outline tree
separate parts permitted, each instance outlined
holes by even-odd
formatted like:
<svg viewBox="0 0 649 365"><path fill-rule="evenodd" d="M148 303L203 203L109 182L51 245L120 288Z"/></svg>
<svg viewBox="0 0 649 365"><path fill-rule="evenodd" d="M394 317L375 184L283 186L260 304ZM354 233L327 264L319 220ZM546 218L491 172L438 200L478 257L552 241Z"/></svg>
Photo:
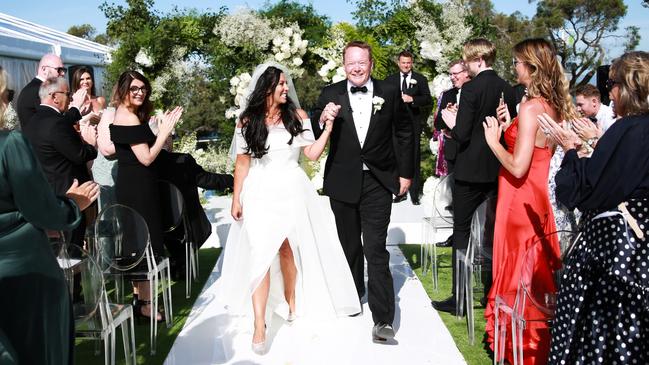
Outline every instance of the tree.
<svg viewBox="0 0 649 365"><path fill-rule="evenodd" d="M573 89L590 81L599 66L605 61L606 53L602 43L607 39L621 36L617 34L619 22L626 14L627 8L623 0L540 0L537 5L537 11L534 19L537 24L547 29L547 35L561 58L562 65L570 75L570 87ZM639 36L637 32L633 34L633 29L627 29L627 46L634 46Z"/></svg>
<svg viewBox="0 0 649 365"><path fill-rule="evenodd" d="M74 25L70 27L67 31L67 33L81 38L96 42L102 44L109 44L109 39L106 34L101 34L95 35L96 31L96 28L89 24L82 24L80 25Z"/></svg>
<svg viewBox="0 0 649 365"><path fill-rule="evenodd" d="M399 9L404 1L402 0L347 0L347 2L355 4L356 8L352 13L358 27L368 29L381 24L391 18L395 11Z"/></svg>

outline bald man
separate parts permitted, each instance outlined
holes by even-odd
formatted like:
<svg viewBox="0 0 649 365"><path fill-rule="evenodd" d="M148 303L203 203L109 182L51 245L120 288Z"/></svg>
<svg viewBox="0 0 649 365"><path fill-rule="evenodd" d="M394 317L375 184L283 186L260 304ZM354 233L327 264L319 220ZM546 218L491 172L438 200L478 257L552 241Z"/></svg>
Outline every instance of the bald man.
<svg viewBox="0 0 649 365"><path fill-rule="evenodd" d="M45 80L54 77L65 77L66 70L60 57L54 54L46 54L41 59L38 66L37 74L34 79L29 82L21 91L17 101L17 112L22 130L36 113L36 109L41 103L38 93L41 85Z"/></svg>

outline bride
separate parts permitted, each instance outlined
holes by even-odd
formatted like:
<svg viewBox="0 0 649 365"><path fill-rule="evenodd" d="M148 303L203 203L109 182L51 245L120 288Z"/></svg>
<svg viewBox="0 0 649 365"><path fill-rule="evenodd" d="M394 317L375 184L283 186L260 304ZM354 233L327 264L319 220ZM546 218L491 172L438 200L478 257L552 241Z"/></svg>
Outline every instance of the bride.
<svg viewBox="0 0 649 365"><path fill-rule="evenodd" d="M251 80L233 140L233 151L236 155L234 178L234 189L231 213L236 222L232 224L225 247L221 277L223 290L220 296L232 315L254 315L253 351L258 354L266 353L266 325L274 312L291 324L296 317L327 318L357 314L361 310L353 280L338 238L333 215L327 205L323 204L310 181L299 165L300 151L311 160L317 160L321 155L331 134L332 122L328 121L321 136L316 140L310 128L311 124L305 112L300 109L290 76L284 67L275 63L267 63L257 67Z"/></svg>

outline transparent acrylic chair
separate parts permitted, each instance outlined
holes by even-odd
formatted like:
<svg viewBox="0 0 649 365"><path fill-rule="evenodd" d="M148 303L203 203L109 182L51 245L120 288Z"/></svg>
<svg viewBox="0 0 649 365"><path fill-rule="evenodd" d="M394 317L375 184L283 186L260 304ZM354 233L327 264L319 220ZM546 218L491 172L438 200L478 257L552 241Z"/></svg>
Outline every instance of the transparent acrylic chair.
<svg viewBox="0 0 649 365"><path fill-rule="evenodd" d="M502 294L497 295L495 300L494 319L495 326L494 333L494 364L504 364L507 335L507 326L508 318L511 323L512 332L511 336L514 365L523 364L523 336L524 330L535 329L549 331L554 315L556 304L556 293L560 284L562 255L563 250L567 249L580 235L576 232L560 230L537 239L526 249L520 269L520 278L516 293ZM549 278L541 278L540 273L536 268L539 261L550 265L552 273ZM559 248L558 256L553 250L551 245L552 240L558 240Z"/></svg>
<svg viewBox="0 0 649 365"><path fill-rule="evenodd" d="M422 218L422 231L423 243L420 250L420 256L422 259L422 274L426 276L428 265L428 261L430 258L431 266L431 273L435 290L438 288L437 254L436 245L436 234L439 229L453 229L453 216L451 211L447 209L452 203L452 188L454 181L453 173L442 177L434 189L433 198L433 205L432 216Z"/></svg>
<svg viewBox="0 0 649 365"><path fill-rule="evenodd" d="M485 277L484 275L490 273L492 268L493 231L495 219L496 197L490 197L480 204L472 216L468 246L466 250L457 249L456 260L456 310L458 320L464 312L464 307L466 303L467 323L467 328L469 343L473 346L475 339L474 296L477 291L481 296L485 295L484 280L491 280L489 275Z"/></svg>
<svg viewBox="0 0 649 365"><path fill-rule="evenodd" d="M123 304L124 288L124 278L132 280L145 280L149 282L149 294L151 299L150 324L150 353L155 355L157 334L157 314L159 287L161 287L163 301L165 321L168 328L172 325L173 316L172 309L169 262L168 258L155 256L152 249L147 224L141 215L131 208L120 204L113 204L103 209L99 214L95 222L95 233L94 237L96 258L106 276L114 277L116 288L117 301Z"/></svg>
<svg viewBox="0 0 649 365"><path fill-rule="evenodd" d="M180 228L183 232L182 242L185 247L185 280L186 298L189 298L191 294L191 281L197 279L198 265L198 250L191 238L191 231L187 215L185 202L181 191L174 185L167 181L159 180L158 185L161 196L166 198L163 199L162 209L163 229L166 234Z"/></svg>
<svg viewBox="0 0 649 365"><path fill-rule="evenodd" d="M117 304L109 303L103 279L103 271L92 256L86 251L81 249L82 255L78 263L74 265L76 272L80 273L83 301L74 304L75 338L86 338L96 340L95 355L99 354L98 340L104 342L104 363L114 365L116 356L116 329L121 328L125 359L126 364L136 364L136 352L134 326L133 309L130 304Z"/></svg>

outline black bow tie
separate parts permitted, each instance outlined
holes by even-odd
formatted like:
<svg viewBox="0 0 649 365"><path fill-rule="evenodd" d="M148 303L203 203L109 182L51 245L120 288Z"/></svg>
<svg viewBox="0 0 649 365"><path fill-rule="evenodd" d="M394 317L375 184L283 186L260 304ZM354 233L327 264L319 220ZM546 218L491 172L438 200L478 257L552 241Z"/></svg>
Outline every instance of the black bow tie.
<svg viewBox="0 0 649 365"><path fill-rule="evenodd" d="M353 86L351 86L350 90L352 94L359 92L366 93L368 90L366 86L359 87Z"/></svg>

